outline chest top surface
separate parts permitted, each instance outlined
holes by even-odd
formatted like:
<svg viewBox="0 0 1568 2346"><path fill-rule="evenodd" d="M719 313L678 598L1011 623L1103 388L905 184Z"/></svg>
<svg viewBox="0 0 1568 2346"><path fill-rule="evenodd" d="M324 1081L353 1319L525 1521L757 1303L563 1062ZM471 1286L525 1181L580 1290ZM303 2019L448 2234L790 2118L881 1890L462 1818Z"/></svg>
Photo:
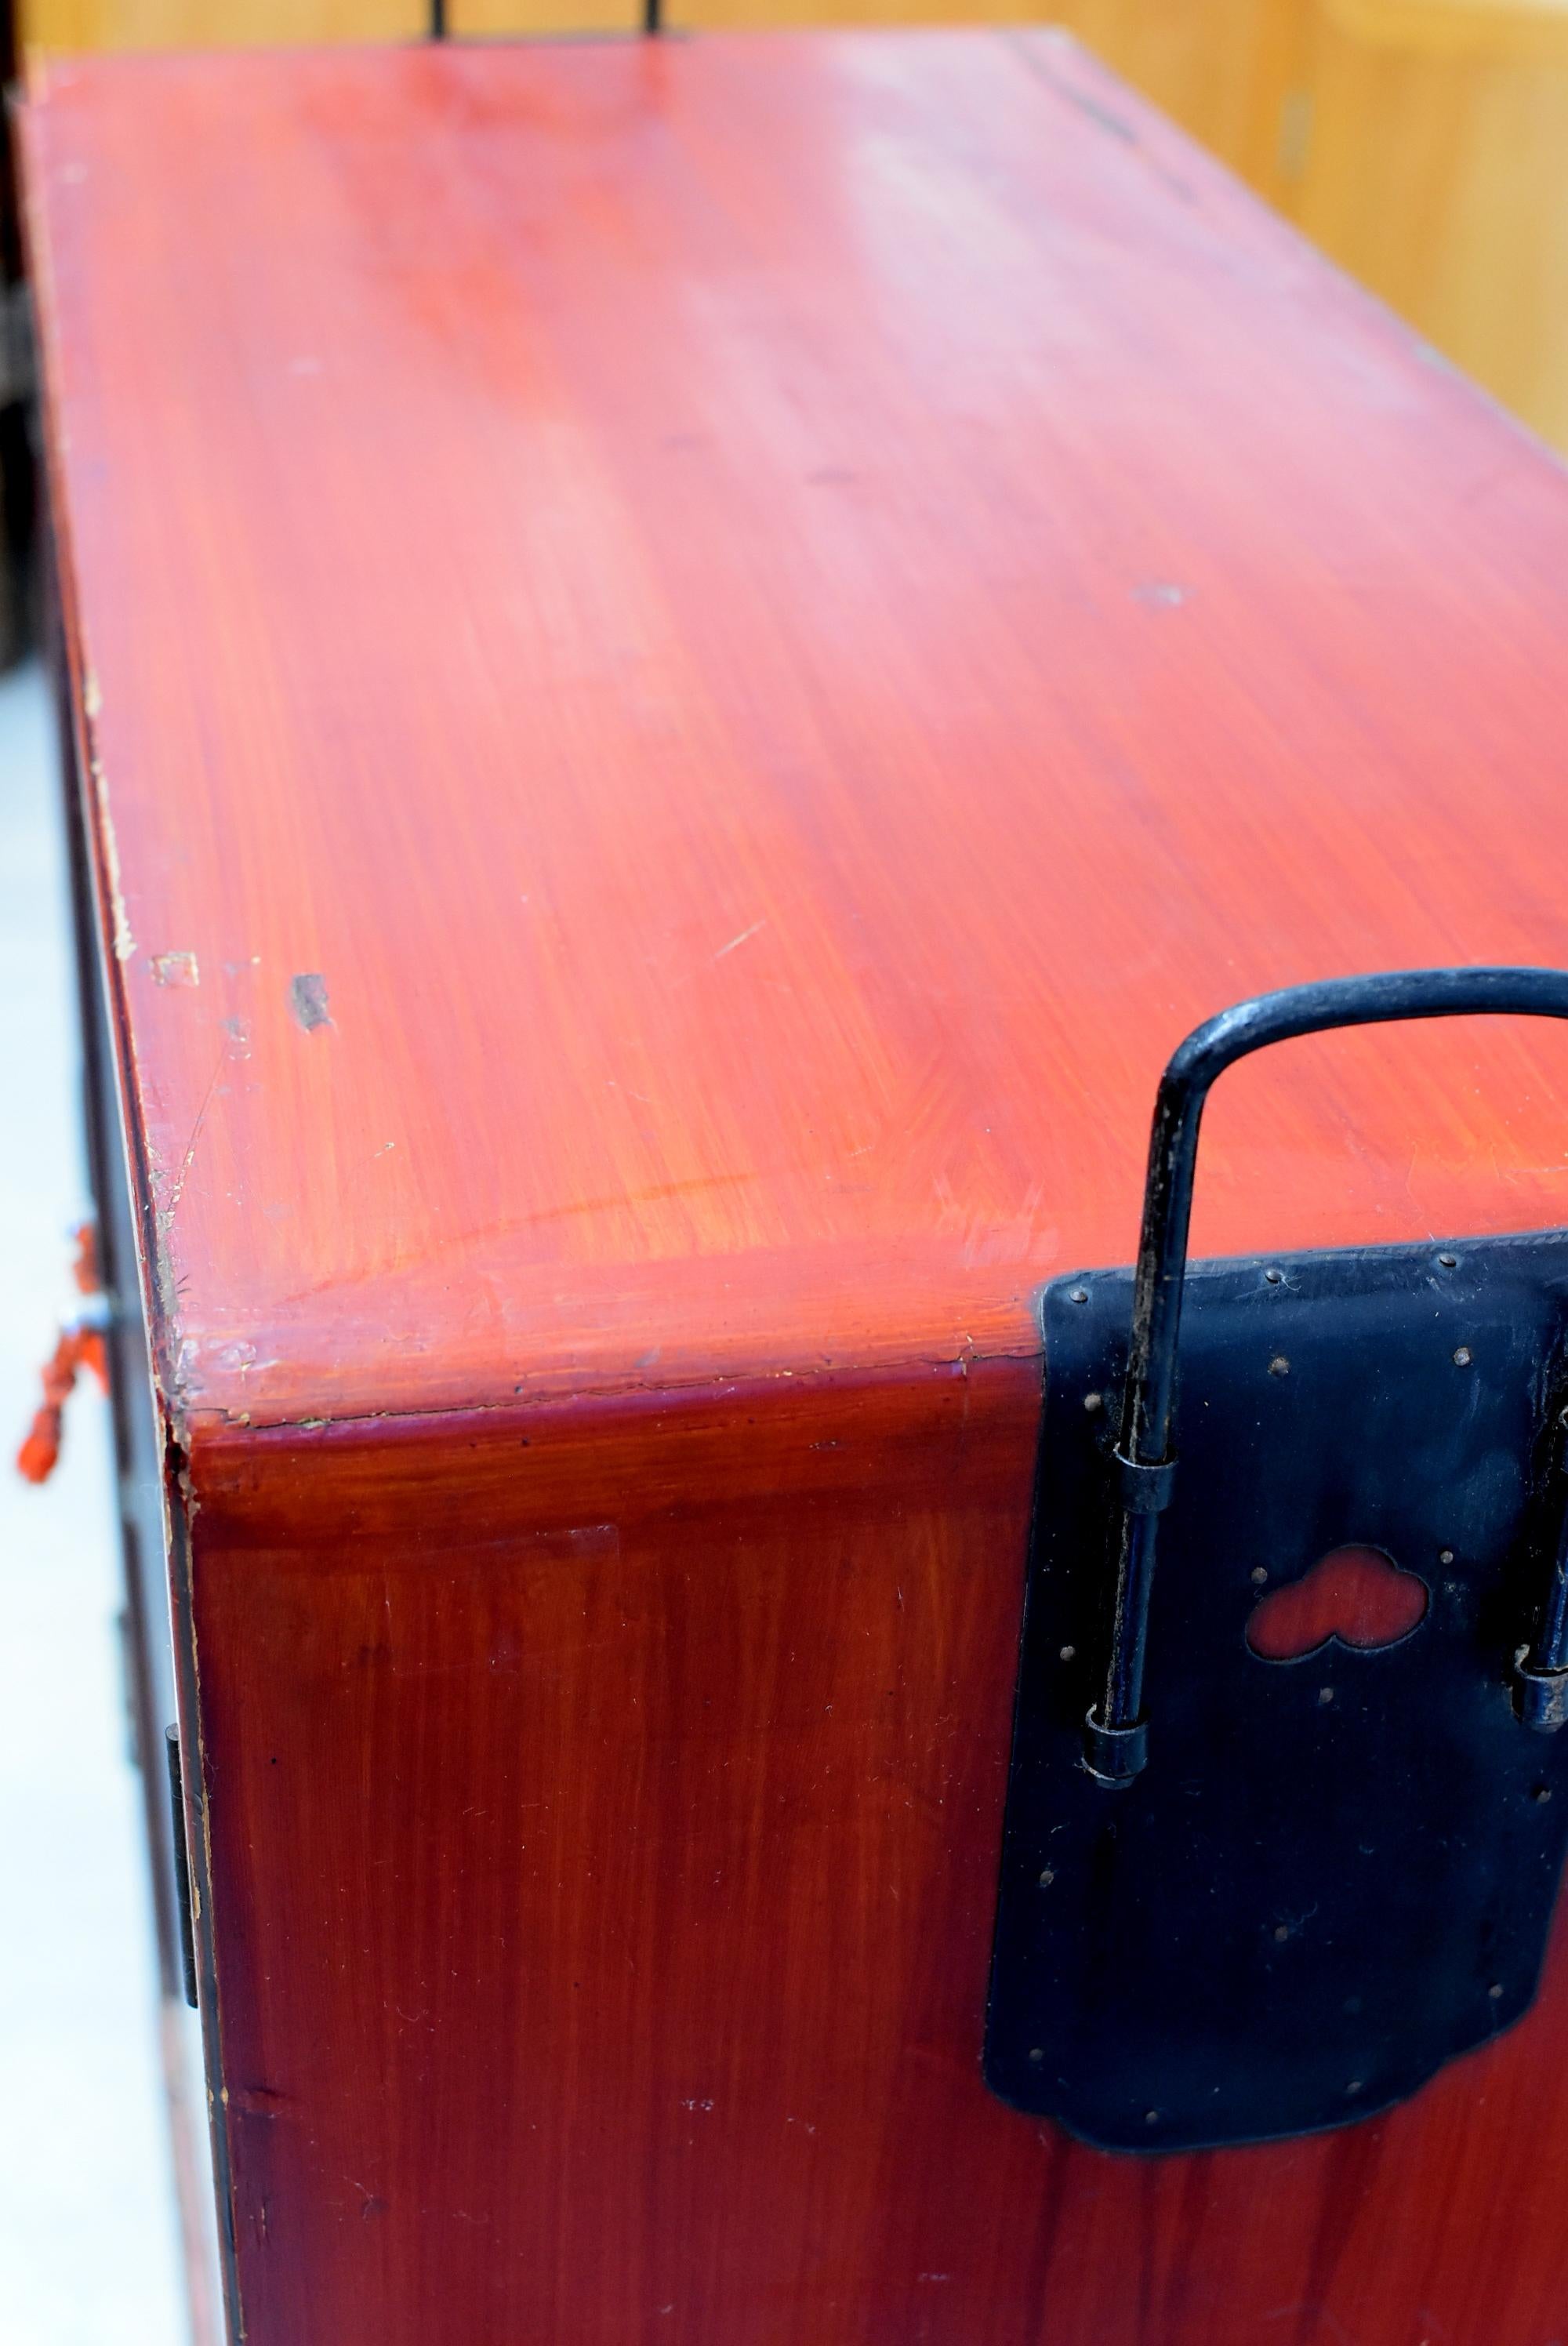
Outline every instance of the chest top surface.
<svg viewBox="0 0 1568 2346"><path fill-rule="evenodd" d="M1155 1076L1188 1025L1261 987L1359 969L1467 960L1568 962L1568 475L1060 36L955 33L79 61L40 76L25 130L65 604L85 740L125 1077L148 1209L159 1358L177 1402L261 1423L823 1365L943 1362L1034 1346L1030 1295L1056 1270L1129 1257ZM1568 1045L1553 1032L1470 1025L1292 1044L1220 1087L1200 1176L1199 1250L1390 1239L1563 1220L1568 1187Z"/></svg>

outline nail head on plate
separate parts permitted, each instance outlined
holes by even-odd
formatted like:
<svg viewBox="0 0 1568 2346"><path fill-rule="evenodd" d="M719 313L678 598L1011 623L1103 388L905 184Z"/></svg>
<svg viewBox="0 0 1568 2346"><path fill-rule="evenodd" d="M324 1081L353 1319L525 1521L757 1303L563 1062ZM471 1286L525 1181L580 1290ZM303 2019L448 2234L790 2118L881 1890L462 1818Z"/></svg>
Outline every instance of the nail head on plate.
<svg viewBox="0 0 1568 2346"><path fill-rule="evenodd" d="M1278 1269L1270 1267L1264 1271L1265 1281L1272 1286L1276 1286L1283 1283L1284 1275Z"/></svg>
<svg viewBox="0 0 1568 2346"><path fill-rule="evenodd" d="M1452 1269L1457 1267L1457 1257L1451 1252L1442 1252L1438 1255L1437 1260L1440 1265L1445 1269Z"/></svg>
<svg viewBox="0 0 1568 2346"><path fill-rule="evenodd" d="M1452 1357L1454 1364L1462 1367L1471 1366L1472 1360L1472 1353L1469 1346L1461 1345L1455 1349Z"/></svg>
<svg viewBox="0 0 1568 2346"><path fill-rule="evenodd" d="M1098 1392L1089 1392L1084 1398L1084 1409L1090 1413L1096 1413L1104 1408L1104 1396Z"/></svg>
<svg viewBox="0 0 1568 2346"><path fill-rule="evenodd" d="M1267 1568L1260 1566L1252 1569L1250 1576L1252 1582L1256 1585L1260 1586L1266 1584L1269 1576Z"/></svg>
<svg viewBox="0 0 1568 2346"><path fill-rule="evenodd" d="M1280 1354L1273 1357L1268 1363L1268 1372L1271 1376L1281 1377L1289 1374L1290 1363L1287 1356Z"/></svg>
<svg viewBox="0 0 1568 2346"><path fill-rule="evenodd" d="M1500 2000L1504 1992L1502 1984L1495 1983L1489 1986L1488 1993L1489 1998L1494 2001Z"/></svg>
<svg viewBox="0 0 1568 2346"><path fill-rule="evenodd" d="M1439 1551L1438 1560L1441 1566L1447 1566L1452 1565L1455 1560L1455 1552L1451 1548L1445 1547Z"/></svg>
<svg viewBox="0 0 1568 2346"><path fill-rule="evenodd" d="M1088 1290L1080 1285L1069 1290L1069 1300L1075 1304L1085 1304L1089 1299Z"/></svg>

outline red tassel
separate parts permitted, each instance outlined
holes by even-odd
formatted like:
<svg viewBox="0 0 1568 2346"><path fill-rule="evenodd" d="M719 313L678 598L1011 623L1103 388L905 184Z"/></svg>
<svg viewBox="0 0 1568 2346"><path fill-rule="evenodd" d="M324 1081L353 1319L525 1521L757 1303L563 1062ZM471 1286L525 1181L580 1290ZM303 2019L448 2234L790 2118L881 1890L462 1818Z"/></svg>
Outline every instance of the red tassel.
<svg viewBox="0 0 1568 2346"><path fill-rule="evenodd" d="M46 1405L36 1413L30 1430L20 1447L15 1462L19 1473L30 1483L39 1484L46 1481L54 1469L59 1456L62 1413L58 1407Z"/></svg>
<svg viewBox="0 0 1568 2346"><path fill-rule="evenodd" d="M102 1329L84 1325L78 1331L80 1362L95 1377L101 1392L107 1397L109 1392L109 1368L106 1339Z"/></svg>
<svg viewBox="0 0 1568 2346"><path fill-rule="evenodd" d="M76 1244L76 1253L73 1267L74 1278L79 1291L86 1295L96 1295L101 1290L102 1280L98 1257L97 1228L94 1220L87 1220L77 1226L74 1233Z"/></svg>
<svg viewBox="0 0 1568 2346"><path fill-rule="evenodd" d="M38 1485L47 1479L58 1461L62 1439L64 1405L83 1366L91 1370L107 1393L108 1387L107 1348L101 1330L78 1326L62 1330L54 1353L42 1372L43 1399L16 1457L17 1471L29 1482Z"/></svg>

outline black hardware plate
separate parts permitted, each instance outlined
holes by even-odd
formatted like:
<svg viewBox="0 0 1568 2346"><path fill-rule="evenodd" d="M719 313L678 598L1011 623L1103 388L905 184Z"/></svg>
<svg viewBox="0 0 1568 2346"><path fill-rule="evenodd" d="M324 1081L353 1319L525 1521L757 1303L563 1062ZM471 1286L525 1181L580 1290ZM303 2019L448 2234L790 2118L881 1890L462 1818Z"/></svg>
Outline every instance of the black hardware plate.
<svg viewBox="0 0 1568 2346"><path fill-rule="evenodd" d="M1510 1671L1544 1597L1556 1525L1543 1490L1548 1425L1568 1396L1568 1232L1192 1265L1181 1334L1175 1497L1162 1522L1144 1693L1154 1735L1148 1769L1124 1789L1105 1790L1083 1766L1083 1719L1098 1698L1109 1624L1107 1454L1115 1431L1131 1308L1131 1272L1099 1271L1054 1281L1043 1296L1046 1387L985 2055L986 2080L1003 2099L1109 2149L1166 2152L1294 2135L1347 2123L1405 2098L1448 2060L1485 2043L1524 2014L1534 1995L1568 1834L1568 1736L1533 1733L1512 1715ZM1298 1660L1262 1660L1247 1643L1255 1606L1346 1545L1376 1549L1426 1586L1426 1617L1399 1642L1366 1651L1335 1638Z"/></svg>

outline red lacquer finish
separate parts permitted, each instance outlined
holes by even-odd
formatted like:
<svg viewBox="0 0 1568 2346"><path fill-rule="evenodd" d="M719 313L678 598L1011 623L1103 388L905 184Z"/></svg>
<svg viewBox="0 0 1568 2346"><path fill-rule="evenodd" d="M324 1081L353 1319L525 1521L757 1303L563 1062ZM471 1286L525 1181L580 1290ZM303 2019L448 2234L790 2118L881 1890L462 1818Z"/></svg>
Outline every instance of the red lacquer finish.
<svg viewBox="0 0 1568 2346"><path fill-rule="evenodd" d="M1040 1392L1033 1290L1057 1270L1128 1257L1157 1070L1197 1018L1260 988L1356 969L1465 960L1567 963L1568 478L1064 40L971 33L70 63L41 80L25 126L62 573L171 1478L203 1965L238 2302L252 2346L1544 2346L1568 2329L1568 1959L1523 2025L1390 2116L1319 2141L1155 2163L1091 2154L989 2097L978 2065ZM1568 1039L1537 1023L1463 1023L1299 1041L1226 1078L1207 1120L1196 1242L1204 1252L1525 1227L1568 1219Z"/></svg>
<svg viewBox="0 0 1568 2346"><path fill-rule="evenodd" d="M1288 1661L1307 1658L1335 1638L1353 1650L1378 1651L1408 1637L1425 1617L1431 1596L1426 1584L1416 1572L1398 1566L1382 1550L1349 1545L1325 1554L1303 1576L1266 1595L1255 1606L1246 1629L1247 1641L1253 1652L1267 1660Z"/></svg>

